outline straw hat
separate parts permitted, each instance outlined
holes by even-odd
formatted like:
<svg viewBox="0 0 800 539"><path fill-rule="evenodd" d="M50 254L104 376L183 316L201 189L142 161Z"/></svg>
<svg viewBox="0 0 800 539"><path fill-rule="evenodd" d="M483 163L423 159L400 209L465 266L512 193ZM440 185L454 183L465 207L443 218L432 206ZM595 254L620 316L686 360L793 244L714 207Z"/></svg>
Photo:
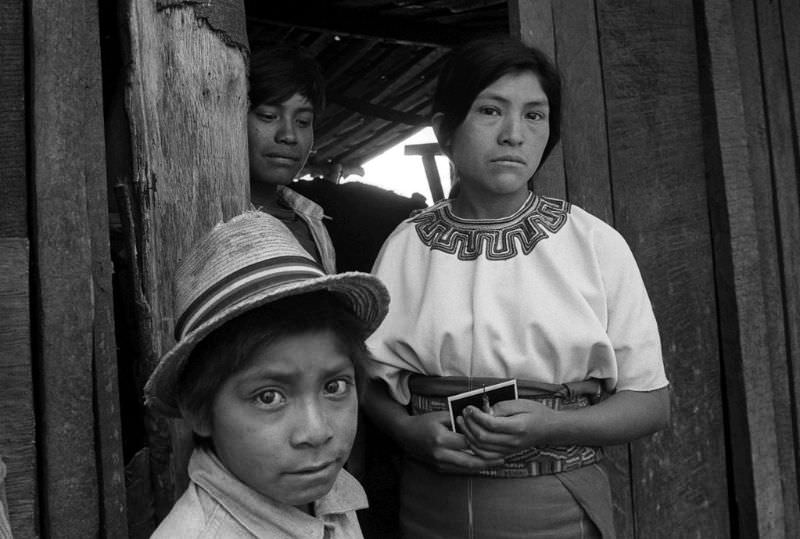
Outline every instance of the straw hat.
<svg viewBox="0 0 800 539"><path fill-rule="evenodd" d="M175 390L177 380L195 346L211 332L236 317L248 311L285 297L317 291L330 291L339 297L364 324L369 333L375 330L386 315L390 298L387 290L377 278L365 273L355 272L327 275L313 258L300 245L287 227L271 215L257 211L249 211L218 225L196 244L176 270L175 281L176 345L160 359L145 387L146 403L167 415L179 416Z"/></svg>

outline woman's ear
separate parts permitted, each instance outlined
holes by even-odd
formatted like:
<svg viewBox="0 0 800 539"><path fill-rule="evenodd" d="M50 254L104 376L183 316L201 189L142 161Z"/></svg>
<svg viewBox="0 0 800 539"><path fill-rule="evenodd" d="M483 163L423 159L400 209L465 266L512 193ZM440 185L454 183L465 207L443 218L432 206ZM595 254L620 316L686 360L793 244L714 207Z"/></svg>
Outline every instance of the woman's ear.
<svg viewBox="0 0 800 539"><path fill-rule="evenodd" d="M438 112L431 117L431 124L440 147L445 155L449 156L449 140L446 139L442 129L442 124L444 120L444 113Z"/></svg>
<svg viewBox="0 0 800 539"><path fill-rule="evenodd" d="M204 418L204 414L194 410L189 410L183 407L183 405L179 405L181 415L196 435L207 438L211 438L213 430L209 422Z"/></svg>

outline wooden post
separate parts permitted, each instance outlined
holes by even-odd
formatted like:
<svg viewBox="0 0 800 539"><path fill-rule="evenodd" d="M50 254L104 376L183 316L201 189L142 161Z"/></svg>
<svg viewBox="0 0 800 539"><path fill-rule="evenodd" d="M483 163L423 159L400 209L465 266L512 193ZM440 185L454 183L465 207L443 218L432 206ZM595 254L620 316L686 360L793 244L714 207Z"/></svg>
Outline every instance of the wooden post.
<svg viewBox="0 0 800 539"><path fill-rule="evenodd" d="M110 300L110 272L99 41L98 6L77 1L31 3L31 116L33 183L35 205L33 254L36 270L33 275L38 364L38 435L42 485L41 513L43 534L80 537L125 536L126 530L116 379L115 350Z"/></svg>
<svg viewBox="0 0 800 539"><path fill-rule="evenodd" d="M438 143L427 143L427 144L405 145L405 155L417 155L421 156L432 198L434 203L438 202L444 198L444 194L441 180L435 160L435 155L441 155L441 151Z"/></svg>
<svg viewBox="0 0 800 539"><path fill-rule="evenodd" d="M174 343L173 276L175 268L192 243L216 224L241 212L248 206L248 162L246 133L247 87L245 56L247 46L243 3L239 0L221 0L196 4L177 1L134 1L126 15L130 40L130 64L125 102L130 124L133 165L131 180L137 204L140 243L138 252L146 301L150 319L143 338L150 341L142 359L148 372ZM164 441L163 423L156 423L150 433L151 473L153 477L157 519L163 518L186 484L185 466L191 446L187 429L177 420L171 423L171 444Z"/></svg>

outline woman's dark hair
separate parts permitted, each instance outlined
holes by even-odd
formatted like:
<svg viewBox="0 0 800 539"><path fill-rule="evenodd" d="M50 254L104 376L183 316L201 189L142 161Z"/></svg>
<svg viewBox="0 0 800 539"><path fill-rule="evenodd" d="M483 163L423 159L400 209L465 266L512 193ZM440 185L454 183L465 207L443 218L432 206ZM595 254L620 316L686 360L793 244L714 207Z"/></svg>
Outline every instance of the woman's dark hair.
<svg viewBox="0 0 800 539"><path fill-rule="evenodd" d="M303 49L288 44L276 44L253 51L250 58L249 77L249 93L250 107L254 108L265 103L272 104L281 104L297 93L309 100L313 106L315 114L319 114L325 109L325 84L320 67L315 58Z"/></svg>
<svg viewBox="0 0 800 539"><path fill-rule="evenodd" d="M549 59L538 49L529 47L506 35L496 35L473 40L452 51L446 59L439 76L433 100L432 113L443 113L439 134L442 144L447 145L458 127L464 120L476 97L486 88L507 74L529 71L536 75L548 100L549 110L549 138L544 150L539 166L543 163L560 137L561 101L561 83L559 73Z"/></svg>
<svg viewBox="0 0 800 539"><path fill-rule="evenodd" d="M318 331L330 330L336 337L341 352L358 365L368 354L364 341L366 334L363 324L336 296L328 292L314 292L281 299L250 311L228 322L205 337L193 351L178 379L177 398L182 411L188 411L206 424L210 424L213 401L222 385L233 375L248 367L257 348L271 344L282 338Z"/></svg>

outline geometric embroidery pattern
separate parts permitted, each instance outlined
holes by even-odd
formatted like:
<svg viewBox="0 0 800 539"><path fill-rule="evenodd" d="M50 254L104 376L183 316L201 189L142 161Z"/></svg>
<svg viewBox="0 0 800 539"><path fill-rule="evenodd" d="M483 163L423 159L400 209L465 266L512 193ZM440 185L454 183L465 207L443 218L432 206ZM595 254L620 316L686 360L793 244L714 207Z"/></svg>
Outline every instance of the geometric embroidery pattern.
<svg viewBox="0 0 800 539"><path fill-rule="evenodd" d="M543 240L558 232L567 221L571 207L570 203L559 199L530 195L521 209L507 218L487 221L473 220L465 221L452 214L448 204L444 203L421 213L412 219L418 236L422 242L431 249L455 255L461 260L474 260L482 256L489 260L507 260L521 253L527 255Z"/></svg>

